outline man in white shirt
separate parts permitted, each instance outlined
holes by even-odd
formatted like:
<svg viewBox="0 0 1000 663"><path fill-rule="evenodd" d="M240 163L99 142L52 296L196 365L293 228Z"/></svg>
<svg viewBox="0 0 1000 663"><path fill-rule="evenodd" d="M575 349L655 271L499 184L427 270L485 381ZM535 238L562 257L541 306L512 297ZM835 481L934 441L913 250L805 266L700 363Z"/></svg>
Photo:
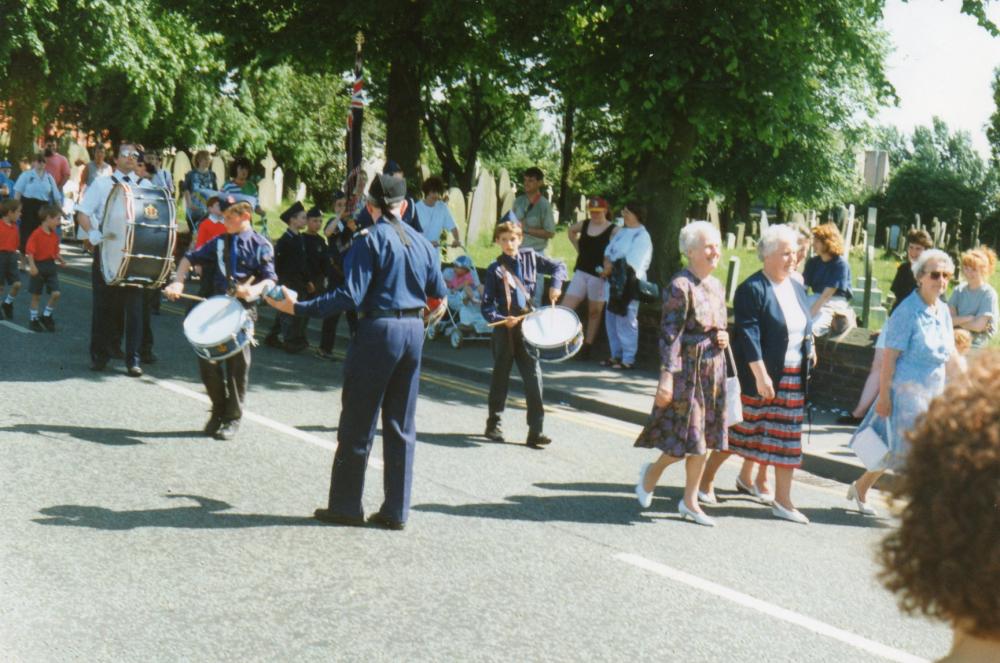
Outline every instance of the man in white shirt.
<svg viewBox="0 0 1000 663"><path fill-rule="evenodd" d="M143 374L140 365L140 348L142 344L142 310L143 290L139 288L107 285L102 274L100 245L104 237L101 228L107 199L113 187L119 182L136 186L141 186L140 178L135 174L139 152L133 144L122 144L119 148L117 167L110 176L99 177L88 187L81 201L76 207L81 239L86 239L94 248L92 271L93 300L90 350L92 371L103 371L109 359L118 352L118 348L111 345L121 336L116 331L117 321L123 321L126 346L124 359L129 377L139 377Z"/></svg>
<svg viewBox="0 0 1000 663"><path fill-rule="evenodd" d="M454 220L446 203L441 199L444 192L444 182L440 177L432 176L423 182L422 187L424 198L415 205L424 236L436 248L440 247L442 234L446 231L451 233L453 239L450 246L455 247L461 246L460 235ZM440 250L436 251L439 262L441 258Z"/></svg>

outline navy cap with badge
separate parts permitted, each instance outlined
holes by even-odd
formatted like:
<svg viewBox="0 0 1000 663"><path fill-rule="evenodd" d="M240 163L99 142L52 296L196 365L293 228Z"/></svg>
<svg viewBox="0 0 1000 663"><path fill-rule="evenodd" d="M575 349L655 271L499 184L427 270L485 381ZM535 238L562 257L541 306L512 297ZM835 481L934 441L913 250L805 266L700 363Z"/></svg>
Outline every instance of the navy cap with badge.
<svg viewBox="0 0 1000 663"><path fill-rule="evenodd" d="M323 213L318 206L313 206L308 210L307 214L307 218L322 218Z"/></svg>
<svg viewBox="0 0 1000 663"><path fill-rule="evenodd" d="M280 215L281 220L287 224L289 224L292 218L306 210L300 201L296 201L293 205L283 212Z"/></svg>

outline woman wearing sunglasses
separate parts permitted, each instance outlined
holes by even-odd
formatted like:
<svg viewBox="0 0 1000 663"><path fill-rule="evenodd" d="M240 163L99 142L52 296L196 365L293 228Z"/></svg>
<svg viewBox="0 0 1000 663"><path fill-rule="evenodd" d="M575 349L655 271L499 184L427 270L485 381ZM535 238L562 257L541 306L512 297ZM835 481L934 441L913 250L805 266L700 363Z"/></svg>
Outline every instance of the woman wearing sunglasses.
<svg viewBox="0 0 1000 663"><path fill-rule="evenodd" d="M912 266L917 287L896 309L884 328L885 346L883 362L879 378L879 394L862 427L877 416L875 427L888 442L889 451L878 468L866 472L849 488L847 498L855 502L860 512L866 515L876 515L876 511L865 502L868 490L887 469L899 470L908 452L907 433L913 428L918 417L926 412L931 400L944 390L947 365L949 371L958 370L950 310L942 298L955 271L951 257L941 250L930 249L924 251Z"/></svg>

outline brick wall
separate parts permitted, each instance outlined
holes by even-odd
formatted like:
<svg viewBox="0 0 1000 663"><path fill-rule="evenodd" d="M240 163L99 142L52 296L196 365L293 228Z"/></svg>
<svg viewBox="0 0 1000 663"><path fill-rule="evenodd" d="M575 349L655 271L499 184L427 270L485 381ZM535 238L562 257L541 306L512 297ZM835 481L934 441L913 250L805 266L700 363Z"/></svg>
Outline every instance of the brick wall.
<svg viewBox="0 0 1000 663"><path fill-rule="evenodd" d="M869 373L874 356L874 342L868 329L854 328L844 335L835 339L825 337L818 340L817 344L818 364L814 372L810 387L811 400L816 403L827 405L834 405L851 410L856 404Z"/></svg>

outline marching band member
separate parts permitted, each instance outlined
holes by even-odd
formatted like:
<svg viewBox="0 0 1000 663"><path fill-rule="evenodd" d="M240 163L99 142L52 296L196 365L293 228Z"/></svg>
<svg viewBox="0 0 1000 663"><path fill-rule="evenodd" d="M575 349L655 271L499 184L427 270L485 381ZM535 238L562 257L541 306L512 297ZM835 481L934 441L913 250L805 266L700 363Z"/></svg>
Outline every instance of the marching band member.
<svg viewBox="0 0 1000 663"><path fill-rule="evenodd" d="M198 249L187 252L178 266L174 281L163 290L168 299L175 301L182 295L186 277L192 266L214 264L214 294L228 294L240 299L254 321L258 316L253 303L259 299L261 293L274 287L277 277L273 266L274 256L270 242L252 229L251 220L253 211L249 203L241 202L228 207L223 211L226 234L218 236ZM238 431L248 385L251 360L251 344L247 344L240 352L222 362L212 362L198 357L201 378L212 403L211 416L204 429L205 434L221 440L233 439Z"/></svg>
<svg viewBox="0 0 1000 663"><path fill-rule="evenodd" d="M422 311L428 297L444 298L447 292L433 248L421 234L400 220L405 213L406 188L404 180L383 175L372 181L366 207L375 223L355 239L344 260L345 282L334 290L306 302L297 302L296 293L283 288L283 300L265 299L271 306L289 315L324 317L352 309L358 311L358 332L350 344L345 361L338 445L333 464L328 507L315 510L315 518L328 523L356 526L364 525L362 498L365 472L379 415L383 409L384 503L368 521L385 529L403 529L409 513L413 460L416 437L415 417L424 334Z"/></svg>

